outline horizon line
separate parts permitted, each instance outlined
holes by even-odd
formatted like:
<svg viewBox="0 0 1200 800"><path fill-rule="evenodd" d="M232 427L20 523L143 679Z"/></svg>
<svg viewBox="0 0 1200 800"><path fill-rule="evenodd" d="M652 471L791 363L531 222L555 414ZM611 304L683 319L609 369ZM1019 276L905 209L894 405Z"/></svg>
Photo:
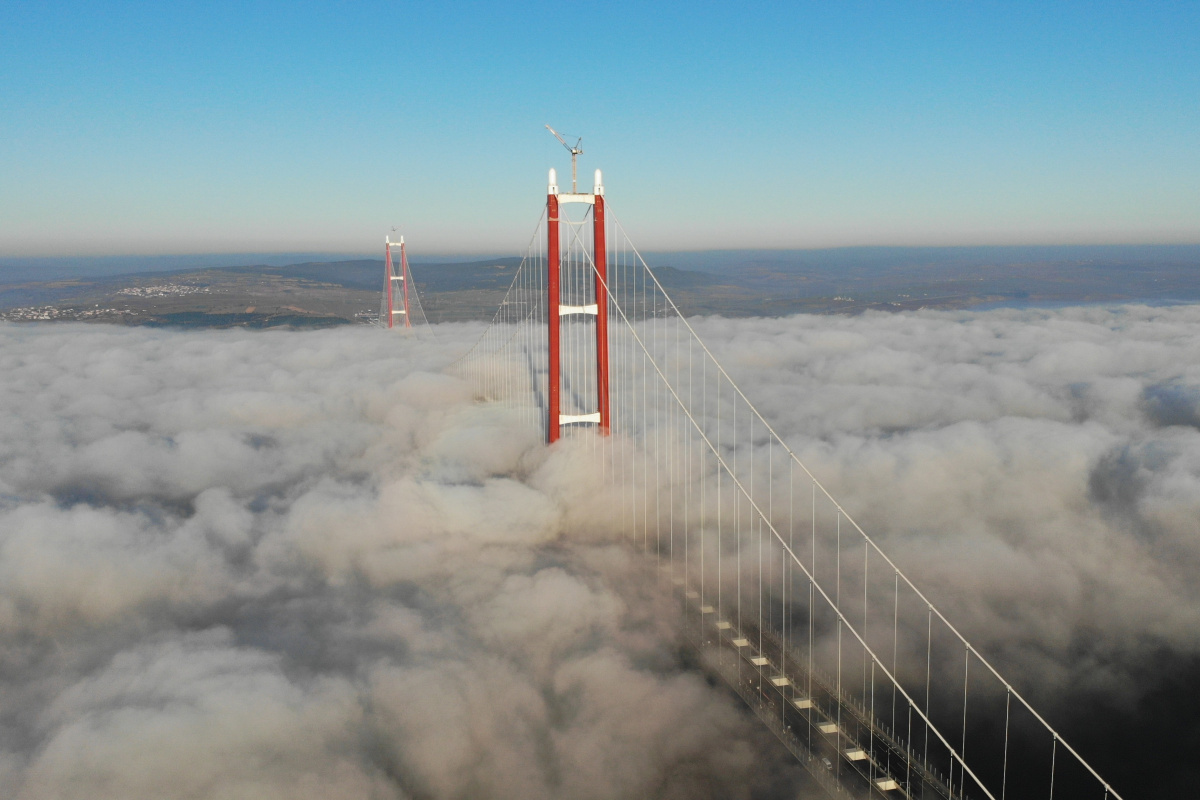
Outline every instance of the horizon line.
<svg viewBox="0 0 1200 800"><path fill-rule="evenodd" d="M807 247L743 247L663 248L645 249L645 253L693 254L751 252L825 252L843 250L926 250L1011 249L1025 248L1048 249L1086 248L1091 249L1146 248L1181 249L1200 247L1200 240L1193 242L1058 243L950 244L868 244ZM323 257L344 260L381 257L376 252L324 250L214 250L195 252L120 253L105 254L69 253L36 255L14 254L0 254L0 266L5 266L4 261L23 262L74 259L90 261L121 259L191 259L245 257ZM518 253L507 251L449 251L437 250L409 256L416 259L449 258L453 259L512 257Z"/></svg>

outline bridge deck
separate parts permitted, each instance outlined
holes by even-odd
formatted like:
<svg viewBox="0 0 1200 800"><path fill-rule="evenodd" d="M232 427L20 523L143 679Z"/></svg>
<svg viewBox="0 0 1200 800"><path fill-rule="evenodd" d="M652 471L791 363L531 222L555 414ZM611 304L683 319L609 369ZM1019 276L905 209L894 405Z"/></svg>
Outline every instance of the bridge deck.
<svg viewBox="0 0 1200 800"><path fill-rule="evenodd" d="M837 691L835 682L815 669L809 671L802 654L786 649L774 633L737 625L721 616L719 608L702 604L697 594L680 585L674 587L684 606L686 638L705 669L719 677L737 693L831 797L867 796L914 800L964 798L950 789L947 780L907 747L854 698Z"/></svg>

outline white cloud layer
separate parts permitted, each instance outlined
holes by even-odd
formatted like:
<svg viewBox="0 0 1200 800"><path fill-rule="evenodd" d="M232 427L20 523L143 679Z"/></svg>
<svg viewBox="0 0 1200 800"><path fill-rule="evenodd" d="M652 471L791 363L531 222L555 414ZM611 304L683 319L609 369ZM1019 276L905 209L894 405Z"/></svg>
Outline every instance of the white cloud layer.
<svg viewBox="0 0 1200 800"><path fill-rule="evenodd" d="M0 328L0 554L0 796L20 798L507 798L738 797L769 790L772 778L755 777L769 740L726 697L677 665L668 612L639 587L640 560L603 536L573 537L560 478L578 457L568 449L552 456L503 411L472 406L467 386L441 371L478 331L467 327L443 329L440 343L412 343L372 330L188 333L77 326Z"/></svg>
<svg viewBox="0 0 1200 800"><path fill-rule="evenodd" d="M785 320L706 320L698 329L763 413L842 503L986 655L996 658L1043 705L1064 699L1063 689L1104 691L1132 703L1143 688L1136 680L1162 651L1200 654L1200 534L1200 307L1128 307L792 318Z"/></svg>
<svg viewBox="0 0 1200 800"><path fill-rule="evenodd" d="M667 613L644 581L638 556L575 522L583 516L564 479L578 464L569 446L552 455L500 410L472 406L467 386L441 372L476 331L451 325L417 347L372 330L189 333L79 326L0 327L0 651L0 796L21 798L579 798L768 796L779 789L780 757L727 696L678 666ZM986 652L1046 694L1069 684L1111 691L1134 704L1142 688L1132 681L1160 651L1200 655L1200 536L1200 307L1127 308L699 321L697 327L753 400L846 506Z"/></svg>

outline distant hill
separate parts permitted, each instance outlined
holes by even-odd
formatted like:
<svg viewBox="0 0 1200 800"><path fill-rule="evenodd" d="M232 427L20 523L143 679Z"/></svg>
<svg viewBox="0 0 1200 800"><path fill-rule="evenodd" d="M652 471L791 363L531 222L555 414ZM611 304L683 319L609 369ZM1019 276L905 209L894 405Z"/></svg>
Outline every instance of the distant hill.
<svg viewBox="0 0 1200 800"><path fill-rule="evenodd" d="M330 262L310 262L283 266L253 265L220 268L220 271L299 278L331 284L351 289L379 290L383 283L384 259L361 259ZM416 281L431 291L448 291L467 288L491 288L501 284L507 287L521 262L520 258L510 257L469 262L409 263Z"/></svg>
<svg viewBox="0 0 1200 800"><path fill-rule="evenodd" d="M869 309L892 310L1110 302L1200 302L1200 246L1135 247L849 248L826 251L734 251L651 255L649 263L684 314L719 314L727 316L782 315L794 313L859 313ZM281 264L257 264L33 281L0 283L0 308L5 318L20 320L77 319L134 324L205 326L327 325L369 322L377 317L384 270L382 259L349 259ZM436 322L490 319L512 281L522 259L506 257L471 261L419 262L412 264L414 283L429 321Z"/></svg>

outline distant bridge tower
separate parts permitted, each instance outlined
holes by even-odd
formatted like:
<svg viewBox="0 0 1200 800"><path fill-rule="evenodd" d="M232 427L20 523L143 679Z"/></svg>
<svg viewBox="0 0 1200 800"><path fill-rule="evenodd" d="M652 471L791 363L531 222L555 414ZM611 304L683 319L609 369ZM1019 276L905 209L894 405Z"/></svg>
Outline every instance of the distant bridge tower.
<svg viewBox="0 0 1200 800"><path fill-rule="evenodd" d="M406 330L412 328L409 298L410 273L407 260L403 235L397 243L390 242L390 236L385 236L385 274L383 306L381 310L381 322L389 329L395 327L395 316L402 316ZM394 248L398 248L398 262L394 262L392 254ZM395 288L398 282L401 290L398 298Z"/></svg>
<svg viewBox="0 0 1200 800"><path fill-rule="evenodd" d="M593 193L559 193L556 170L549 169L547 205L547 304L548 344L547 441L552 443L560 439L562 425L576 423L594 423L602 435L607 435L611 429L610 406L608 323L609 299L605 229L605 202L601 170L595 170ZM572 315L592 316L595 320L595 366L596 410L590 413L562 414L563 370L562 333L563 318ZM562 299L562 283L563 271L561 239L561 224L576 226L581 224L559 217L562 204L586 204L592 206L592 254L572 253L576 257L591 261L594 284L591 303L563 304ZM581 240L573 231L568 243L568 250Z"/></svg>

